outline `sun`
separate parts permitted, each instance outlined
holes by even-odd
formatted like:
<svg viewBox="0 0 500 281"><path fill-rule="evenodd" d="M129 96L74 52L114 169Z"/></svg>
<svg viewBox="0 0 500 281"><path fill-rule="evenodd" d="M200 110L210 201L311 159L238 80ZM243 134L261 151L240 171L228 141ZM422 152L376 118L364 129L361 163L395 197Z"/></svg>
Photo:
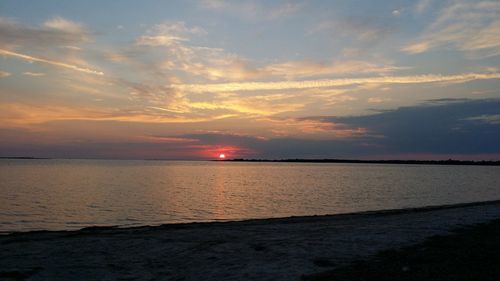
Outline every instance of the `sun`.
<svg viewBox="0 0 500 281"><path fill-rule="evenodd" d="M219 159L225 159L225 154L219 154Z"/></svg>

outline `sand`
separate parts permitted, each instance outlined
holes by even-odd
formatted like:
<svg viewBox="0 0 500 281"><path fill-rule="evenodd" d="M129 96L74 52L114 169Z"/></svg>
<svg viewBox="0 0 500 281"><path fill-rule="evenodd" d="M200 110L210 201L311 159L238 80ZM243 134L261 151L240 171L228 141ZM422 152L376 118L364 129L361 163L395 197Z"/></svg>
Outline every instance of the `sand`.
<svg viewBox="0 0 500 281"><path fill-rule="evenodd" d="M500 218L491 222L456 228L451 234L432 236L422 243L399 249L387 250L367 259L354 262L346 266L342 266L331 270L305 277L303 281L403 281L469 281L473 280L488 281L500 281L500 223Z"/></svg>
<svg viewBox="0 0 500 281"><path fill-rule="evenodd" d="M299 280L303 276L325 271L348 264L353 261L369 257L382 250L395 249L420 243L430 236L447 233L455 227L487 222L500 218L500 201L472 204L340 215L259 220L236 222L180 224L122 229L118 228L90 228L77 231L41 232L18 233L0 236L0 279L11 280Z"/></svg>

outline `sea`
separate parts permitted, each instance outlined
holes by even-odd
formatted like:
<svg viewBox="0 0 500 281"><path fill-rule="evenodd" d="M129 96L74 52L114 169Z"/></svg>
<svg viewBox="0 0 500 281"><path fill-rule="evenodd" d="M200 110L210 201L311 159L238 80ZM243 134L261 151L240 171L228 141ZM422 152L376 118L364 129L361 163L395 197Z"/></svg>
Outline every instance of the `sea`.
<svg viewBox="0 0 500 281"><path fill-rule="evenodd" d="M0 233L39 230L71 230L94 226L113 226L126 227L172 223L207 222L297 216L322 215L441 205L494 200L500 199L500 166L467 166L370 164L304 163L274 163L211 161L94 160L5 160L0 160Z"/></svg>

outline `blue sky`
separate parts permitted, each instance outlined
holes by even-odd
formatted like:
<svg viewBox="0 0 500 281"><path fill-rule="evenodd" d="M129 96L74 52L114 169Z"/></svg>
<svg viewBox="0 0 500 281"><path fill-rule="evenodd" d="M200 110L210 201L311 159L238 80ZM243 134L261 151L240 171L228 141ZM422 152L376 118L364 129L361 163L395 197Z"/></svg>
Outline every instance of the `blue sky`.
<svg viewBox="0 0 500 281"><path fill-rule="evenodd" d="M500 159L500 153L500 86L500 3L496 1L449 0L387 1L206 1L0 1L0 131L4 137L0 141L0 155L42 156L51 157L208 159L225 152L229 157L262 158L271 157L422 158Z"/></svg>

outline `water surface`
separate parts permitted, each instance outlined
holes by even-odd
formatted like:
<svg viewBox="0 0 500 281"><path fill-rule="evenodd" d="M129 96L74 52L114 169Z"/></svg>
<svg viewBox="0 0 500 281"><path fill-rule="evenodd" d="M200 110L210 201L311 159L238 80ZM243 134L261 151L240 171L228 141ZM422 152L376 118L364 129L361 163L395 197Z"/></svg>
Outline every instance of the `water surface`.
<svg viewBox="0 0 500 281"><path fill-rule="evenodd" d="M20 231L44 229L75 229L97 225L117 225L128 226L200 221L235 220L258 218L329 214L459 203L500 199L500 167L415 165L285 163L205 162L183 161L123 161L101 160L0 160L0 231Z"/></svg>

